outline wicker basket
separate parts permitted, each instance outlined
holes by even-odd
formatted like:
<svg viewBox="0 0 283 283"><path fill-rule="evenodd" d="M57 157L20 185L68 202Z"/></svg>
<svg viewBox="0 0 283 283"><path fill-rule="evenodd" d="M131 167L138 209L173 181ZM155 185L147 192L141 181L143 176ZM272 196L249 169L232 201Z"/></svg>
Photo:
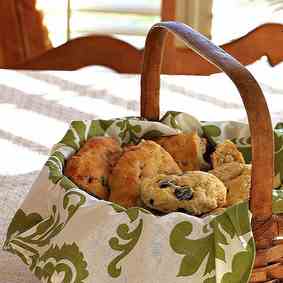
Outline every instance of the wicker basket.
<svg viewBox="0 0 283 283"><path fill-rule="evenodd" d="M283 216L272 215L272 189L274 160L273 153L274 148L273 141L273 133L270 115L264 96L258 84L249 71L236 60L220 48L216 46L206 38L182 23L174 22L162 22L153 26L147 36L144 55L144 61L141 80L141 116L154 121L159 119L159 101L160 75L166 37L169 31L178 36L190 48L219 69L228 75L239 91L247 113L251 133L252 155L252 184L250 206L253 215L252 222L253 232L256 243L257 250L255 263L250 282L283 282L283 240L280 241L279 236L282 230Z"/></svg>

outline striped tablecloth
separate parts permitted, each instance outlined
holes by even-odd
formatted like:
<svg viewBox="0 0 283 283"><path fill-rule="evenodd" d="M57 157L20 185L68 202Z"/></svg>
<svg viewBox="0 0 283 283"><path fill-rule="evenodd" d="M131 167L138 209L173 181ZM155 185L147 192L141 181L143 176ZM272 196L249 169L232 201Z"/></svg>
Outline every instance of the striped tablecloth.
<svg viewBox="0 0 283 283"><path fill-rule="evenodd" d="M0 70L0 216L0 245L2 245L9 222L13 214L25 196L47 158L50 149L64 134L71 120L102 118L108 118L139 115L140 77L136 75L122 75L92 67L88 67L77 71L69 72L47 71L49 72ZM239 95L230 80L222 74L218 74L208 77L175 76L162 76L161 105L162 112L169 110L176 110L189 113L197 117L201 120L229 120L246 121L246 115ZM274 123L283 119L283 87L282 82L283 64L273 68L269 67L264 59L249 67L249 68L259 82L267 99ZM26 268L17 257L0 251L0 283L34 283L38 281Z"/></svg>

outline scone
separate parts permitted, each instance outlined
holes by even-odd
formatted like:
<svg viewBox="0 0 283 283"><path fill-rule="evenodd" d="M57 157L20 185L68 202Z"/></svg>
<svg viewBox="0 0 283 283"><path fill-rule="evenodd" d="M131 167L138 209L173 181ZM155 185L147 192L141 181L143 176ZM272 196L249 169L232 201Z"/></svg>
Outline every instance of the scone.
<svg viewBox="0 0 283 283"><path fill-rule="evenodd" d="M193 132L188 134L186 133L182 133L175 135L171 136L167 136L154 139L154 141L163 147L172 156L179 166L183 171L191 171L204 169L207 167L207 163L204 160L203 155L205 151L206 147L206 140L199 137L197 133Z"/></svg>
<svg viewBox="0 0 283 283"><path fill-rule="evenodd" d="M79 151L68 160L66 164L64 174L68 177L81 188L94 195L102 199L107 200L109 196L108 178L112 168L118 159L122 151L122 149L116 139L108 137L95 137L86 141L86 143L81 147Z"/></svg>
<svg viewBox="0 0 283 283"><path fill-rule="evenodd" d="M249 199L251 187L251 165L247 165L242 163L236 162L231 162L233 163L228 163L214 169L209 172L214 175L224 182L227 189L227 207L245 200Z"/></svg>
<svg viewBox="0 0 283 283"><path fill-rule="evenodd" d="M245 163L245 161L241 152L239 151L234 143L228 140L227 140L223 143L219 144L216 146L216 150L212 153L211 158L211 160L213 168L216 168L224 164L234 162L234 161L240 163Z"/></svg>
<svg viewBox="0 0 283 283"><path fill-rule="evenodd" d="M142 182L141 191L141 201L147 206L151 208L165 213L177 211L183 211L193 215L199 215L206 213L224 205L226 202L226 188L222 182L218 178L211 174L200 171L191 171L183 174L175 175L169 175L161 174L151 178L147 178Z"/></svg>
<svg viewBox="0 0 283 283"><path fill-rule="evenodd" d="M241 175L246 166L250 166L251 165L246 165L242 163L237 162L233 161L235 162L227 163L217 167L210 171L208 172L219 178L224 183Z"/></svg>
<svg viewBox="0 0 283 283"><path fill-rule="evenodd" d="M110 201L115 202L125 207L130 207L139 205L140 195L140 185L143 178L147 177L151 177L161 173L170 174L178 174L182 172L172 157L158 144L152 141L141 141L138 145L127 147L114 168L109 178L109 183L111 191L110 196Z"/></svg>

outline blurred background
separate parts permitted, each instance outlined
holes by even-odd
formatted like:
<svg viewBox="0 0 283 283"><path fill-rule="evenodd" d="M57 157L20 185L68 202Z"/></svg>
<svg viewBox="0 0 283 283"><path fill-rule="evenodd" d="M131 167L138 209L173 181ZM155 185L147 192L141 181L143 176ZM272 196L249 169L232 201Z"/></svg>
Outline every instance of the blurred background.
<svg viewBox="0 0 283 283"><path fill-rule="evenodd" d="M152 25L161 20L162 6L161 0L121 0L117 1L113 0L63 0L55 1L37 0L37 8L43 11L44 15L44 23L48 27L50 39L54 47L57 46L72 38L89 34L109 34L127 41L138 47L143 47L145 36ZM225 43L245 34L262 23L271 22L283 22L281 10L283 6L283 1L273 0L231 0L227 1L219 0L176 0L176 19L186 23L200 31L213 40L217 44Z"/></svg>
<svg viewBox="0 0 283 283"><path fill-rule="evenodd" d="M226 43L243 35L263 23L274 22L282 22L282 14L283 0L231 0L227 1L219 0L136 0L59 0L55 1L37 0L0 0L0 7L2 22L0 28L0 67L11 66L40 54L51 47L56 47L72 39L83 36L97 34L109 35L123 40L138 48L143 48L146 34L151 26L162 19L171 19L184 22L205 35L217 44Z"/></svg>

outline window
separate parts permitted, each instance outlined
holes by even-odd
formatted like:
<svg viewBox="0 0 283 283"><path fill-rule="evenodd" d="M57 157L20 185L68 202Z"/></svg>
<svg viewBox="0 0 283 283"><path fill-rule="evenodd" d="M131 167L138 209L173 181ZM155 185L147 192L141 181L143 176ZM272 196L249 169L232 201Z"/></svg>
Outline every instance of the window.
<svg viewBox="0 0 283 283"><path fill-rule="evenodd" d="M226 43L234 39L239 38L263 23L274 22L283 23L282 17L283 15L283 0L231 0L227 1L219 0L214 0L213 3L212 40L217 44L221 44Z"/></svg>
<svg viewBox="0 0 283 283"><path fill-rule="evenodd" d="M138 47L143 47L145 36L152 25L160 20L160 12L161 0L141 0L137 1L129 0L67 0L55 1L37 0L38 8L43 11L45 18L44 22L48 28L50 39L55 47L65 42L69 39L90 34L106 34L118 37Z"/></svg>

